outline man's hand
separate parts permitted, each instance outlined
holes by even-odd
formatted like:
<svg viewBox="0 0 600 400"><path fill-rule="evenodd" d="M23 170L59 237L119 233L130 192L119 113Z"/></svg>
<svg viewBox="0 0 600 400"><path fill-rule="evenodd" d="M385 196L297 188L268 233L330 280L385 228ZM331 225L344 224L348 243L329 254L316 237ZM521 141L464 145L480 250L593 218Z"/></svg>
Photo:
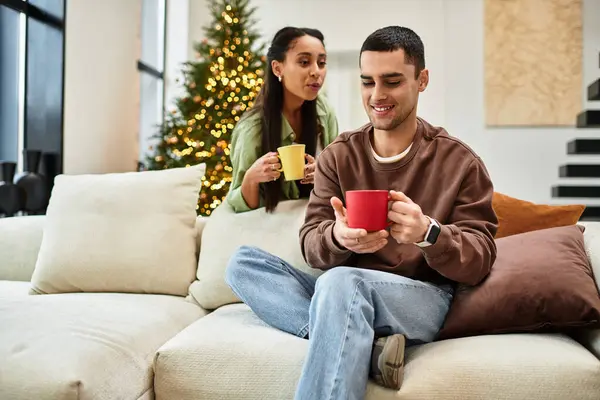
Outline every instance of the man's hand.
<svg viewBox="0 0 600 400"><path fill-rule="evenodd" d="M330 202L335 212L336 219L333 230L333 234L336 241L343 247L355 253L373 253L383 248L388 242L389 233L385 230L369 233L364 229L357 229L349 228L347 224L346 211L341 200L336 197L332 197Z"/></svg>
<svg viewBox="0 0 600 400"><path fill-rule="evenodd" d="M423 241L431 220L422 213L421 208L402 192L390 191L390 199L392 203L390 210L388 213L388 219L392 222L390 230L390 234L399 244L411 243L415 243Z"/></svg>
<svg viewBox="0 0 600 400"><path fill-rule="evenodd" d="M314 184L315 162L315 158L313 157L309 154L305 154L305 157L307 161L304 168L304 177L300 182L303 184Z"/></svg>

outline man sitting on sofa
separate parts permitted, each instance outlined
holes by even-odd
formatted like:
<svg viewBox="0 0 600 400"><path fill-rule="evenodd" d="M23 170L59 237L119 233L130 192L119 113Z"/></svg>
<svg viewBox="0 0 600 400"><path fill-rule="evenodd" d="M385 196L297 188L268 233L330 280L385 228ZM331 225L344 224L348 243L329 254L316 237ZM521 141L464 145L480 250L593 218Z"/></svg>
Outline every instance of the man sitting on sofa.
<svg viewBox="0 0 600 400"><path fill-rule="evenodd" d="M303 255L309 266L327 271L317 278L299 271L284 261L257 248L243 247L233 256L227 269L226 280L234 292L262 319L274 327L309 339L309 349L296 391L296 399L363 399L369 375L381 385L398 390L402 384L405 346L432 342L442 325L451 302L455 282L476 285L488 274L496 256L494 237L497 227L497 218L492 207L493 186L482 160L468 147L441 128L433 126L417 116L418 95L427 88L429 73L425 68L423 43L416 33L404 27L391 26L374 31L365 41L360 53L363 104L371 122L354 131L343 133L322 152L318 160L314 186L300 234ZM390 191L389 228L373 232L349 228L342 200L348 190L375 189Z"/></svg>

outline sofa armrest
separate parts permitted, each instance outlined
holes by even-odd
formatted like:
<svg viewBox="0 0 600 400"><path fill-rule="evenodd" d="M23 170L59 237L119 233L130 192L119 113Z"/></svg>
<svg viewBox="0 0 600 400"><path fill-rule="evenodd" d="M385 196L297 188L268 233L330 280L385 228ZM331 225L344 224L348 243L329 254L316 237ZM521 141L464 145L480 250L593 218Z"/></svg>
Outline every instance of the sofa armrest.
<svg viewBox="0 0 600 400"><path fill-rule="evenodd" d="M41 245L45 216L19 216L17 217L0 218L0 280L21 281L30 281L32 275L36 265L39 250Z"/></svg>

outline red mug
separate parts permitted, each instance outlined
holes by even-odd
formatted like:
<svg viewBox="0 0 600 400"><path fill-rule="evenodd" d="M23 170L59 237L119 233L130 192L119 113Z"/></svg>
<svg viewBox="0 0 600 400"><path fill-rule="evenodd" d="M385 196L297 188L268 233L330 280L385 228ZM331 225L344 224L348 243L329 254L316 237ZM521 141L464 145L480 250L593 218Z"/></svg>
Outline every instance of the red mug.
<svg viewBox="0 0 600 400"><path fill-rule="evenodd" d="M385 230L388 225L388 207L389 191L385 190L354 190L345 192L346 200L346 205L347 223L350 228L357 228L364 229L370 232L374 231Z"/></svg>

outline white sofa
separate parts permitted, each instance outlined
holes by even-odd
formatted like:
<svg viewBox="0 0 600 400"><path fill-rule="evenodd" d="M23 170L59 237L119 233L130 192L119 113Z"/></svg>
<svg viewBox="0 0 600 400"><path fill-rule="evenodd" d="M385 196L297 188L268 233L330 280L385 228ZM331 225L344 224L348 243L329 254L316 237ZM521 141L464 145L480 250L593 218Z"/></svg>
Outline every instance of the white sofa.
<svg viewBox="0 0 600 400"><path fill-rule="evenodd" d="M223 205L210 218L198 218L196 223L198 268L196 279L191 283L188 296L132 293L81 293L29 294L47 217L42 216L0 218L0 399L13 400L78 399L269 400L292 399L307 347L307 341L271 328L261 321L227 289L222 274L228 256L240 244L257 244L306 269L299 259L298 228L302 221L305 202L285 202L276 214L268 215L261 210L235 215ZM397 392L369 383L367 399L412 399L467 400L538 399L551 400L600 399L600 333L590 331L576 339L560 334L511 334L446 340L411 348L408 352L404 386ZM592 263L600 263L600 223L587 223L586 244Z"/></svg>

